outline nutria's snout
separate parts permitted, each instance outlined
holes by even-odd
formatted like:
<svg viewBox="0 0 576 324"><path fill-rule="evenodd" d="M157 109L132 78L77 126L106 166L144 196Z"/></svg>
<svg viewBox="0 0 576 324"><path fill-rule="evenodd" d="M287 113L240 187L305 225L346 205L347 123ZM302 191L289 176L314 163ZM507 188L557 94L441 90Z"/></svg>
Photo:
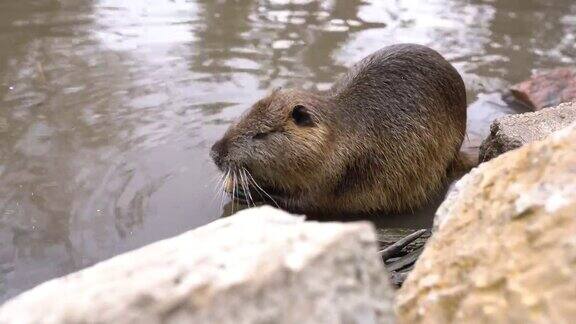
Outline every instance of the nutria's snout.
<svg viewBox="0 0 576 324"><path fill-rule="evenodd" d="M226 157L228 154L228 142L226 138L223 138L219 140L212 146L211 150L210 155L217 167L222 171L224 171L226 162L225 164Z"/></svg>

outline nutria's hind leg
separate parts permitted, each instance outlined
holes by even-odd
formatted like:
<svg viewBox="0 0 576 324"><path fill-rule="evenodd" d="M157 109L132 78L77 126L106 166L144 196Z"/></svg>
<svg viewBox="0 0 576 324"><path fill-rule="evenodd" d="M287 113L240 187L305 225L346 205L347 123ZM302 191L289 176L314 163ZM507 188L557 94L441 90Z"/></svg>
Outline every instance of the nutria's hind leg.
<svg viewBox="0 0 576 324"><path fill-rule="evenodd" d="M469 172L472 168L478 165L478 157L466 152L459 151L453 160L450 164L447 169L447 179L449 183L461 177L465 174Z"/></svg>

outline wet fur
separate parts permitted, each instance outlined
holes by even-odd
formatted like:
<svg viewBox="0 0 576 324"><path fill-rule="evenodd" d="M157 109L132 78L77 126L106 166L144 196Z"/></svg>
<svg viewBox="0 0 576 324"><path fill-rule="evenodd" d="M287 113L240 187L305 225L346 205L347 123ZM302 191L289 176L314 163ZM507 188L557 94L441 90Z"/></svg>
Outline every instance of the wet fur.
<svg viewBox="0 0 576 324"><path fill-rule="evenodd" d="M325 93L316 93L300 90L277 90L254 105L236 124L232 125L224 136L213 148L213 157L221 169L246 168L260 185L278 193L276 201L287 209L300 212L339 213L401 212L417 208L436 195L446 182L448 172L461 164L458 153L465 134L466 118L466 95L463 81L454 68L436 52L424 46L404 44L383 48L357 63ZM315 125L311 127L297 126L289 116L295 105L304 105L312 116ZM255 140L254 134L266 132L262 139Z"/></svg>

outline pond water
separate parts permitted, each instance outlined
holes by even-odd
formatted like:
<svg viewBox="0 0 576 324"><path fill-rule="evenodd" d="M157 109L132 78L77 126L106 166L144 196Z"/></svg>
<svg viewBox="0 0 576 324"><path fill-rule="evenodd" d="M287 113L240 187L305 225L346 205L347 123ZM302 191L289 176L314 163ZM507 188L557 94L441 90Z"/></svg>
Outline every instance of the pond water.
<svg viewBox="0 0 576 324"><path fill-rule="evenodd" d="M216 219L230 210L215 193L217 171L207 155L211 144L222 135L229 123L275 85L325 89L352 63L383 46L404 41L429 45L444 54L463 75L468 89L470 129L466 147L474 151L493 117L512 112L502 101L498 92L530 76L535 70L575 64L576 3L572 0L445 0L423 1L404 0L260 1L203 0L191 1L169 0L21 0L0 2L0 302L45 280L79 269L127 250L181 233ZM418 226L409 219L401 226Z"/></svg>

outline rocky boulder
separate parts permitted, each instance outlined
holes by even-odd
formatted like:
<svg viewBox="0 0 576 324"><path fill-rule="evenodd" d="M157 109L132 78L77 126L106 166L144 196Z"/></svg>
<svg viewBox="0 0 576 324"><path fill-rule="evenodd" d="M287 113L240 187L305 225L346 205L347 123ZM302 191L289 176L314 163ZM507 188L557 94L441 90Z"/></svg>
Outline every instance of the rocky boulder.
<svg viewBox="0 0 576 324"><path fill-rule="evenodd" d="M524 145L544 138L553 132L565 127L576 121L576 102L565 103L553 108L548 108L535 112L505 116L497 119L493 122L490 128L490 135L485 139L480 148L480 162L487 161L505 152L515 149Z"/></svg>
<svg viewBox="0 0 576 324"><path fill-rule="evenodd" d="M378 256L374 230L369 223L328 223L308 222L267 206L247 210L192 231L119 256L68 276L47 282L9 301L0 308L0 323L381 323L392 322L392 294L383 265Z"/></svg>
<svg viewBox="0 0 576 324"><path fill-rule="evenodd" d="M576 317L576 123L540 141L532 143L482 164L461 180L453 194L441 207L438 212L441 219L436 233L432 236L416 266L399 292L396 306L399 323L572 323Z"/></svg>
<svg viewBox="0 0 576 324"><path fill-rule="evenodd" d="M568 67L562 67L539 73L527 80L515 85L510 88L510 92L515 100L532 110L539 110L548 107L552 107L564 102L576 100L576 69Z"/></svg>

